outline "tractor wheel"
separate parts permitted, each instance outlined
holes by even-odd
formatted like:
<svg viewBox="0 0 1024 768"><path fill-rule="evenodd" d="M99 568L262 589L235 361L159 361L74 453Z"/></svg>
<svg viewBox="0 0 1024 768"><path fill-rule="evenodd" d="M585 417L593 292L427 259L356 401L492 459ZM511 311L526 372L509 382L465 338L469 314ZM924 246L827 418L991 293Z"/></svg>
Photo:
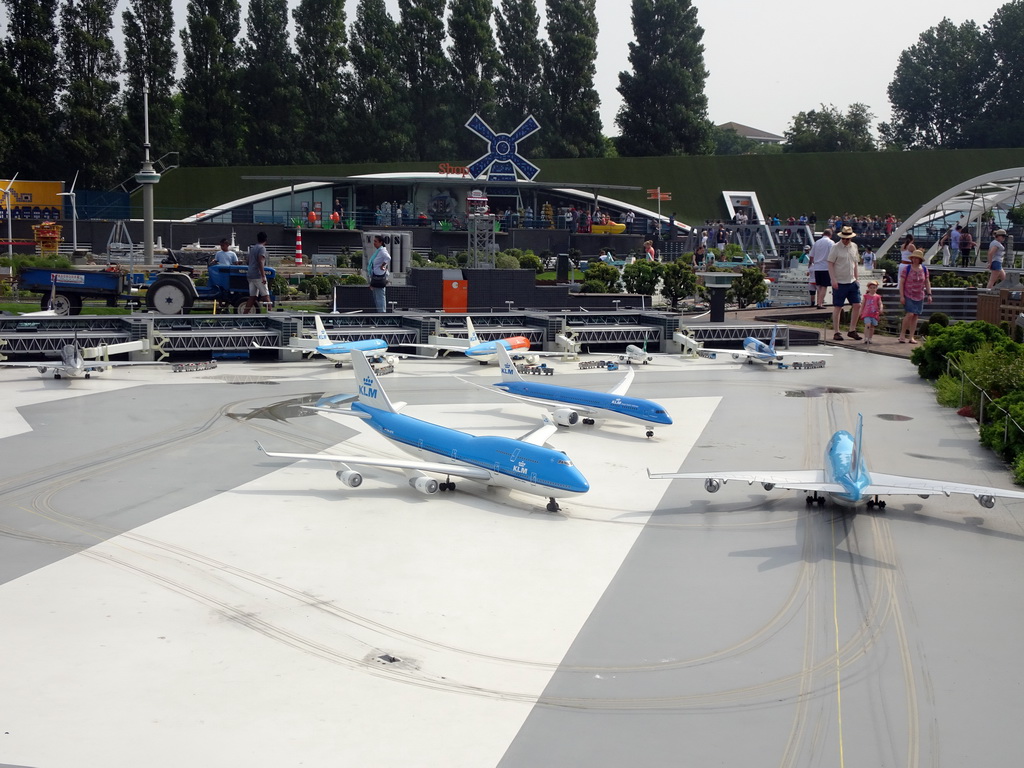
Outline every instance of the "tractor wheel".
<svg viewBox="0 0 1024 768"><path fill-rule="evenodd" d="M147 291L146 300L149 308L166 315L188 314L193 304L193 297L177 281L158 282Z"/></svg>
<svg viewBox="0 0 1024 768"><path fill-rule="evenodd" d="M68 294L58 293L53 296L52 309L59 315L77 315L81 313L82 301L80 296L73 294ZM40 305L41 310L46 310L50 308L50 295L46 294L41 298Z"/></svg>

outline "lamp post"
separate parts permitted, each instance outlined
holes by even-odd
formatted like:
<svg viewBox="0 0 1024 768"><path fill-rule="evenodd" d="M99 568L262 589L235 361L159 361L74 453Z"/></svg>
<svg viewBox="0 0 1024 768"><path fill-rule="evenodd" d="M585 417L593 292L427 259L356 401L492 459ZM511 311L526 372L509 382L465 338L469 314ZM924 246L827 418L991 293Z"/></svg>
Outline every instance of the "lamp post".
<svg viewBox="0 0 1024 768"><path fill-rule="evenodd" d="M66 196L70 198L73 216L73 253L77 253L78 249L77 244L77 219L76 196L74 190L79 173L77 170L71 188L68 192L58 193L58 196Z"/></svg>
<svg viewBox="0 0 1024 768"><path fill-rule="evenodd" d="M11 189L16 179L18 174L16 173L2 193L7 213L7 228L8 250L8 257L13 258L12 216L11 193Z"/></svg>
<svg viewBox="0 0 1024 768"><path fill-rule="evenodd" d="M141 169L135 176L135 181L143 187L143 248L144 260L147 265L152 265L154 258L154 185L160 181L160 175L154 168L150 156L148 105L148 95L149 91L147 82L143 87L144 105L144 159Z"/></svg>

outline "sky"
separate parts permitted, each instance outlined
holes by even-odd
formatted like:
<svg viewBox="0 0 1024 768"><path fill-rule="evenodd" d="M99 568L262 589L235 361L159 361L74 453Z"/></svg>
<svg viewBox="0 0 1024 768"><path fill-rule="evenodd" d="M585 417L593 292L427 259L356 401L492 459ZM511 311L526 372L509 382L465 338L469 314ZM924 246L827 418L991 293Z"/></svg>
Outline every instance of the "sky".
<svg viewBox="0 0 1024 768"><path fill-rule="evenodd" d="M708 116L716 124L734 122L782 135L796 114L832 104L843 113L853 103L865 103L877 122L891 118L886 89L892 78L901 52L916 43L920 34L947 17L958 25L970 18L983 28L1004 0L897 2L890 0L863 0L838 12L816 0L778 0L774 2L751 2L747 0L695 0L698 22L704 28L705 64L709 74L705 89L709 99ZM599 27L596 85L602 101L600 109L605 135L618 135L614 120L621 103L617 90L619 71L629 70L628 47L633 38L629 0L595 0ZM187 0L174 0L177 30L184 26ZM349 24L354 18L358 0L346 0ZM543 28L545 21L545 0L536 0ZM118 27L128 0L120 0L116 17ZM394 18L398 18L397 0L385 0ZM242 0L243 34L247 0ZM290 8L298 6L298 0L287 0ZM0 4L0 16L7 10Z"/></svg>

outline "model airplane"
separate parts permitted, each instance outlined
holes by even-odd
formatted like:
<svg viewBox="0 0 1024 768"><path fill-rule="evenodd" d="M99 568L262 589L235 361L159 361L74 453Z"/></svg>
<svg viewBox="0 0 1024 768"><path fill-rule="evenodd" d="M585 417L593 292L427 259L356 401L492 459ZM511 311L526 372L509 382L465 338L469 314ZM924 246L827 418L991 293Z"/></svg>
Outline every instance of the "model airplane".
<svg viewBox="0 0 1024 768"><path fill-rule="evenodd" d="M742 350L715 349L703 347L701 353L713 353L730 354L735 359L746 358L749 364L755 361L764 362L770 365L781 361L786 357L824 357L832 355L825 353L791 352L793 351L780 352L776 350L775 343L777 330L777 326L772 329L771 339L767 344L753 337L748 336L744 339Z"/></svg>
<svg viewBox="0 0 1024 768"><path fill-rule="evenodd" d="M350 358L353 351L370 352L387 350L388 344L385 340L377 338L343 342L334 342L328 335L319 315L313 315L316 328L316 340L310 339L310 345L276 346L262 346L253 341L252 347L259 349L280 349L294 351L313 352L335 362L335 367L341 368L343 361Z"/></svg>
<svg viewBox="0 0 1024 768"><path fill-rule="evenodd" d="M104 345L94 348L82 349L77 341L63 345L60 350L60 363L36 362L0 362L0 366L10 367L37 368L41 375L52 369L54 379L82 377L89 379L92 372L101 372L109 368L128 366L153 365L167 365L163 362L151 361L118 361L86 359L86 353L91 358L103 355L116 354L139 349L138 342L127 342L122 344Z"/></svg>
<svg viewBox="0 0 1024 768"><path fill-rule="evenodd" d="M993 508L996 497L1024 499L1024 492L967 484L869 472L861 449L863 422L862 416L858 414L856 436L842 430L834 433L826 448L823 469L782 471L734 471L691 473L652 473L648 469L648 477L654 479L702 479L708 493L716 493L727 481L759 482L767 492L776 487L807 492L806 503L823 505L827 497L843 507L854 507L865 502L869 509L877 506L884 509L886 502L878 497L889 495L917 495L925 499L934 494L967 494L973 496L983 508Z"/></svg>
<svg viewBox="0 0 1024 768"><path fill-rule="evenodd" d="M646 437L654 437L652 424L672 425L672 419L661 405L649 400L627 396L626 393L634 378L634 372L631 367L624 378L607 393L565 386L547 384L522 376L517 370L507 350L499 347L498 354L501 365L501 381L493 385L494 389L512 398L550 408L556 406L550 416L559 426L571 426L578 423L593 424L596 417L624 418L643 422L648 425ZM493 387L481 387L491 391Z"/></svg>
<svg viewBox="0 0 1024 768"><path fill-rule="evenodd" d="M558 429L546 418L544 425L519 439L497 436L476 436L399 413L404 404L391 402L364 355L358 352L351 356L358 386L358 395L329 398L325 402L334 405L353 399L350 410L320 406L316 410L348 414L365 420L370 427L411 454L428 460L408 460L328 454L307 454L270 452L259 446L270 457L332 462L341 466L336 475L348 487L357 488L362 482L362 475L348 466L377 466L397 468L407 473L411 487L424 494L433 494L440 490L455 490L451 478L456 477L548 497L547 511L555 512L561 509L554 499L584 493L590 489L587 480L563 452L544 446L544 440ZM446 479L441 484L423 473L442 474Z"/></svg>
<svg viewBox="0 0 1024 768"><path fill-rule="evenodd" d="M460 352L472 359L478 360L482 364L486 364L496 358L498 346L513 352L524 352L530 349L530 340L523 336L515 336L484 342L480 341L470 317L466 316L468 340L463 344L443 344L433 343L423 344L417 343L412 346L434 349L439 352ZM538 352L530 352L530 355L560 355L565 354L560 352L556 353Z"/></svg>

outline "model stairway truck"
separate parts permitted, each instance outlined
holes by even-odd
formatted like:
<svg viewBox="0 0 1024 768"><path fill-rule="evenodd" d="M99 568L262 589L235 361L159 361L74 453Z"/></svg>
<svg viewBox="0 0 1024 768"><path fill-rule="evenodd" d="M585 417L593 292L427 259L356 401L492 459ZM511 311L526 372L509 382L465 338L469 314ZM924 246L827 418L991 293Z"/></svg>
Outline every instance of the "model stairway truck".
<svg viewBox="0 0 1024 768"><path fill-rule="evenodd" d="M192 269L174 263L169 269L158 274L146 292L146 304L148 308L162 314L188 314L196 302L216 302L230 305L238 312L242 312L249 297L249 285L247 277L247 265L211 265L208 269L208 285L198 287L191 277ZM274 279L276 272L273 268L264 268L268 283ZM261 302L256 302L255 311L259 312Z"/></svg>

